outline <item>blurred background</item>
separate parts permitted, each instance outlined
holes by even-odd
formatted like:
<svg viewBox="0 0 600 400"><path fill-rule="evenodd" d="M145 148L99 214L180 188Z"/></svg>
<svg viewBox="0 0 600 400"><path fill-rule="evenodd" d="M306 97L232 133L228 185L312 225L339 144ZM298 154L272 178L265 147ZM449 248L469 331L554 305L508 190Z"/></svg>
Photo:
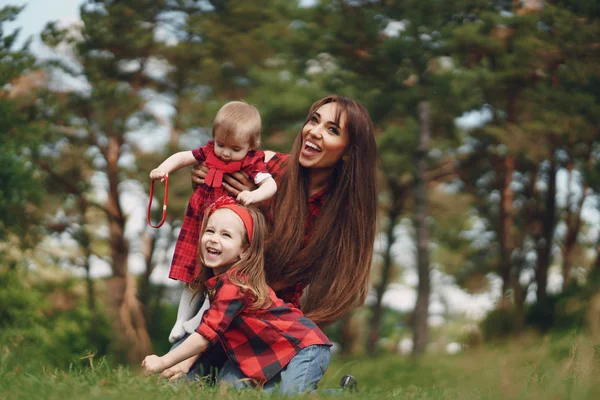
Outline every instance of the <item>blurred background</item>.
<svg viewBox="0 0 600 400"><path fill-rule="evenodd" d="M311 104L330 92L353 98L367 107L375 124L379 159L379 212L370 293L366 303L326 330L335 345L337 367L328 372L331 382L352 371L367 391L386 387L388 396L424 393L426 398L482 393L519 398L525 393L545 398L592 398L600 393L595 373L600 371L600 7L598 0L403 0L270 0L256 1L228 0L1 0L0 15L0 377L36 376L47 369L93 368L94 357L112 367L138 364L145 354L168 352L168 335L174 321L181 286L167 278L171 257L191 188L189 171L183 170L171 177L168 222L158 230L147 227L145 217L149 194L148 172L173 152L202 146L210 137L211 122L217 110L227 101L241 99L257 106L263 118L262 148L288 152ZM160 220L163 185L156 185L153 221Z"/></svg>

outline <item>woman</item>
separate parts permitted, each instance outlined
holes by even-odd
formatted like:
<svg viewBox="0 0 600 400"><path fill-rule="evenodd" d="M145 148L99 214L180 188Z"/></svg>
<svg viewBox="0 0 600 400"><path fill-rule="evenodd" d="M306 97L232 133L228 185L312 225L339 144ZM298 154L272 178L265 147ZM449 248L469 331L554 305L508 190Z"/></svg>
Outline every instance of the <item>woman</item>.
<svg viewBox="0 0 600 400"><path fill-rule="evenodd" d="M314 103L300 132L295 139L290 155L265 151L265 159L269 171L277 182L278 192L267 207L266 215L272 226L270 238L267 243L265 268L269 285L284 299L300 307L300 296L304 293L301 308L307 317L320 325L329 324L351 309L363 303L368 289L368 281L375 234L376 214L376 148L373 125L367 110L360 104L348 98L332 95ZM252 190L253 183L240 172L224 178L224 188L234 195L244 190ZM192 359L162 373L166 377L177 377L188 370ZM201 184L207 170L198 166L192 173L193 182Z"/></svg>

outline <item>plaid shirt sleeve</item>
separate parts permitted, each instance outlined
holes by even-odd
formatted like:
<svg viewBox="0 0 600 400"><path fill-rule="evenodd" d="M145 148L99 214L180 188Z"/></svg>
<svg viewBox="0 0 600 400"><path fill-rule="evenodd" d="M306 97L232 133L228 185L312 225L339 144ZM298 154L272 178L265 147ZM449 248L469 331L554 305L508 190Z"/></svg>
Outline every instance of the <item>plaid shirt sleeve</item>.
<svg viewBox="0 0 600 400"><path fill-rule="evenodd" d="M258 173L270 173L266 163L264 161L264 152L259 150L255 150L248 153L248 155L244 158L241 170L249 175L250 178L254 181Z"/></svg>
<svg viewBox="0 0 600 400"><path fill-rule="evenodd" d="M208 141L206 145L196 149L192 150L192 153L194 157L198 162L198 163L202 163L206 160L206 156L209 152L214 151L214 141L210 140L211 141Z"/></svg>
<svg viewBox="0 0 600 400"><path fill-rule="evenodd" d="M238 316L246 306L246 300L244 295L239 287L230 282L227 278L220 275L209 280L206 283L207 290L211 299L211 303L210 307L205 313L199 326L196 331L210 341L211 345L218 341L220 337L227 331L234 318ZM216 281L213 288L211 284Z"/></svg>
<svg viewBox="0 0 600 400"><path fill-rule="evenodd" d="M290 156L284 153L276 153L266 164L268 171L273 177L279 185L279 181L284 172L286 167L286 163Z"/></svg>

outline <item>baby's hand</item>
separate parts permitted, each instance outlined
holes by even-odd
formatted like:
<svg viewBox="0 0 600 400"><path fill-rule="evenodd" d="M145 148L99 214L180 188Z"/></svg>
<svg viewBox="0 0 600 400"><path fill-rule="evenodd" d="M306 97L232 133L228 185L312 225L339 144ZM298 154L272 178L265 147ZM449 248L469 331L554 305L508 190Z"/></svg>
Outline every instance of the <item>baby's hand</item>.
<svg viewBox="0 0 600 400"><path fill-rule="evenodd" d="M174 343L176 342L184 336L186 332L184 328L183 323L180 321L176 321L176 322L171 331L169 337L169 341L170 343Z"/></svg>
<svg viewBox="0 0 600 400"><path fill-rule="evenodd" d="M245 190L240 193L237 197L237 201L246 206L247 206L256 202L257 202L256 197L256 196L253 192Z"/></svg>
<svg viewBox="0 0 600 400"><path fill-rule="evenodd" d="M156 180L161 179L161 183L165 179L163 178L168 177L168 172L162 169L158 168L154 169L153 169L150 174L150 178L153 180Z"/></svg>
<svg viewBox="0 0 600 400"><path fill-rule="evenodd" d="M161 372L166 368L162 359L162 358L155 355L146 356L141 365L144 371L144 374L148 375Z"/></svg>

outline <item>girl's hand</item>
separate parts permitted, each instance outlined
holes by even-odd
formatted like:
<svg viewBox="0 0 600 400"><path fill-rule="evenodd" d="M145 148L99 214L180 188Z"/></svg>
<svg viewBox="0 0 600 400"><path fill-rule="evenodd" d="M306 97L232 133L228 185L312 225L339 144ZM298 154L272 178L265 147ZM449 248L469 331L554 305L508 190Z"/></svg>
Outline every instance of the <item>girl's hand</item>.
<svg viewBox="0 0 600 400"><path fill-rule="evenodd" d="M258 186L252 181L249 178L245 173L239 171L231 174L226 174L224 175L222 184L224 189L233 196L237 197L243 191L254 191ZM191 172L192 185L194 189L199 185L203 184L208 171L208 169L204 163L199 165L194 166Z"/></svg>
<svg viewBox="0 0 600 400"><path fill-rule="evenodd" d="M155 355L146 356L141 365L144 371L144 375L148 375L160 372L162 372L165 368L164 362L162 358Z"/></svg>
<svg viewBox="0 0 600 400"><path fill-rule="evenodd" d="M154 169L153 169L150 174L150 178L153 180L156 180L161 179L161 182L165 180L163 179L168 176L168 172L162 169L158 168Z"/></svg>
<svg viewBox="0 0 600 400"><path fill-rule="evenodd" d="M171 381L174 381L179 379L185 377L189 369L186 360L174 366L163 371L160 376Z"/></svg>

